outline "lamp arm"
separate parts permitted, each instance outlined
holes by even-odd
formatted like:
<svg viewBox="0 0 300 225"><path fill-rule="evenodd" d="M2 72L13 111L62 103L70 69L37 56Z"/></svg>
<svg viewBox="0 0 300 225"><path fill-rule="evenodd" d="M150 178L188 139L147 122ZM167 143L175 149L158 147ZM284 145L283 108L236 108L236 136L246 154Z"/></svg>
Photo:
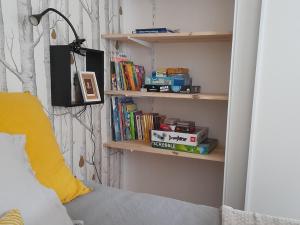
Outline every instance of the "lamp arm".
<svg viewBox="0 0 300 225"><path fill-rule="evenodd" d="M76 40L79 40L79 38L78 34L77 34L75 29L67 17L62 14L62 13L57 10L53 8L48 8L41 13L39 14L42 16L49 12L50 11L52 11L60 15L68 24L71 28L75 36Z"/></svg>

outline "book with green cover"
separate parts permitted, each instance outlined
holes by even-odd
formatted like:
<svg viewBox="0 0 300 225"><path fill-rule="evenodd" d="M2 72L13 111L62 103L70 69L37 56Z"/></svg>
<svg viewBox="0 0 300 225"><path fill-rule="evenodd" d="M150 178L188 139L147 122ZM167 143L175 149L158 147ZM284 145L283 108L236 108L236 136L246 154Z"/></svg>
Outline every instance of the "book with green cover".
<svg viewBox="0 0 300 225"><path fill-rule="evenodd" d="M130 112L130 138L131 140L135 140L135 125L134 121L135 119L134 112Z"/></svg>

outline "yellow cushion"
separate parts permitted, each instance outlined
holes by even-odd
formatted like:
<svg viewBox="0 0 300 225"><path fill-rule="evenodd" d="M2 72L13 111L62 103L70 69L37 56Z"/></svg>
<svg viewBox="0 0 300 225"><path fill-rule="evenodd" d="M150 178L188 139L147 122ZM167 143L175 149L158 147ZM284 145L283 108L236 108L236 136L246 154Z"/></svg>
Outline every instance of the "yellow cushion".
<svg viewBox="0 0 300 225"><path fill-rule="evenodd" d="M66 203L81 195L88 193L91 190L85 186L82 182L78 180L73 176L71 170L66 165L55 138L55 136L48 118L44 112L41 104L37 98L28 93L0 93L0 132L3 132L11 134L26 134L26 149L32 169L34 170L37 178L43 185L56 191L57 194L62 202Z"/></svg>
<svg viewBox="0 0 300 225"><path fill-rule="evenodd" d="M7 212L3 215L1 216L0 221L0 225L24 225L24 222L21 215L20 211L16 209L14 209Z"/></svg>

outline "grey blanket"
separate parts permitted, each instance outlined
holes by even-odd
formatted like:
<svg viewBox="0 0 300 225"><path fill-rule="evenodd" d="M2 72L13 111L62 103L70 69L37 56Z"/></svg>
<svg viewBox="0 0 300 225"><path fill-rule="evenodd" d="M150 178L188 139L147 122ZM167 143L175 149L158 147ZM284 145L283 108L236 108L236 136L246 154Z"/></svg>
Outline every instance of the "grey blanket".
<svg viewBox="0 0 300 225"><path fill-rule="evenodd" d="M99 185L94 187L94 191L84 196L78 198L66 205L67 210L70 216L74 220L83 220L85 225L219 225L220 221L219 214L219 209L200 205L197 205L173 199L146 194L136 193L120 190Z"/></svg>

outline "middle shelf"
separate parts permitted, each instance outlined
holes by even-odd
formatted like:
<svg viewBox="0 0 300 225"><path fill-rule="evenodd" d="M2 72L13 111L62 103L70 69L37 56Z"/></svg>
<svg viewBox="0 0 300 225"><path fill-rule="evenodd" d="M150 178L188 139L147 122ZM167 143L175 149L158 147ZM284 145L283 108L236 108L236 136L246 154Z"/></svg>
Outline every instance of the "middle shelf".
<svg viewBox="0 0 300 225"><path fill-rule="evenodd" d="M225 154L225 153L224 149L217 148L210 153L206 155L184 152L179 151L167 150L158 148L154 148L149 145L151 144L145 144L144 142L140 141L122 141L118 142L113 141L106 143L103 146L109 149L114 149L131 151L131 152L135 151L148 153L179 157L188 158L198 159L211 161L220 162L224 162Z"/></svg>
<svg viewBox="0 0 300 225"><path fill-rule="evenodd" d="M228 101L228 95L224 94L206 94L202 93L192 94L169 93L153 92L130 91L122 91L110 90L105 92L106 95L115 96L135 97L144 97L161 98L180 99L202 100L222 101Z"/></svg>

